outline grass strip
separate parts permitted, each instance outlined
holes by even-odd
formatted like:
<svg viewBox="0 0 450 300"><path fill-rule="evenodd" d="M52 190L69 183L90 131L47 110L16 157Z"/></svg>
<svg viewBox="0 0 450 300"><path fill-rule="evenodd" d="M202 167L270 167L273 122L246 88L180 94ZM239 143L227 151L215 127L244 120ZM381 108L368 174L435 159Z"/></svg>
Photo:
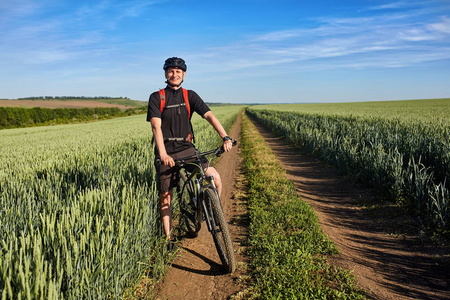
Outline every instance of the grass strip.
<svg viewBox="0 0 450 300"><path fill-rule="evenodd" d="M351 273L328 264L327 256L337 254L338 250L323 232L318 223L318 219L311 207L300 199L296 193L294 184L287 179L285 171L281 167L277 159L248 117L244 115L242 126L242 136L241 147L244 160L243 167L248 186L248 200L250 223L249 233L251 277L255 281L248 298L257 299L365 299L363 292L357 288L355 280Z"/></svg>

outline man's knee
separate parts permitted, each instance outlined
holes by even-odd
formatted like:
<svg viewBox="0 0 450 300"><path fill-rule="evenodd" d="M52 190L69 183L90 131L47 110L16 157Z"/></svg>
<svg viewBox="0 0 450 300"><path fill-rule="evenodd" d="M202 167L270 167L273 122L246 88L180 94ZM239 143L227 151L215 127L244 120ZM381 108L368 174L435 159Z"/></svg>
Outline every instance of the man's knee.
<svg viewBox="0 0 450 300"><path fill-rule="evenodd" d="M207 175L212 175L214 179L214 181L216 185L220 185L221 183L221 179L220 175L215 168L212 167L208 169Z"/></svg>

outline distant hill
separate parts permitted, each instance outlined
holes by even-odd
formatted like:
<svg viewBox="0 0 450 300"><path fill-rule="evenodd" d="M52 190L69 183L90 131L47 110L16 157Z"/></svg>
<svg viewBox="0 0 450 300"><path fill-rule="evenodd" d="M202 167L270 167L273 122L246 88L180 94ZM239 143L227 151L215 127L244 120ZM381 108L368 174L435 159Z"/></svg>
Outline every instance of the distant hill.
<svg viewBox="0 0 450 300"><path fill-rule="evenodd" d="M118 97L120 98L96 97L50 97L33 97L14 99L13 100L9 99L0 100L0 107L21 107L25 108L29 107L56 108L85 108L108 107L116 107L120 109L127 109L129 108L146 106L148 102L132 100L128 98Z"/></svg>

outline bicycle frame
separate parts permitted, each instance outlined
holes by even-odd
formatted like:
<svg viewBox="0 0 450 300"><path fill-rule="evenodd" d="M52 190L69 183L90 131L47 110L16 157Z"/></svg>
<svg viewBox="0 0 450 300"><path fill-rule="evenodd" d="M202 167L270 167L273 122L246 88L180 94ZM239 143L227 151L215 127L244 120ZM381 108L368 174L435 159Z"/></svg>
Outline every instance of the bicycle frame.
<svg viewBox="0 0 450 300"><path fill-rule="evenodd" d="M182 188L181 193L183 193L185 189L187 184L192 181L193 178L196 177L195 179L196 189L191 189L196 191L195 199L198 200L199 196L203 196L203 190L211 186L218 196L217 190L214 181L213 175L207 176L205 171L203 167L202 158L203 157L213 154L219 158L224 152L223 146L210 151L202 152L197 152L196 154L175 160L175 165L181 169L184 169L187 174L188 179L185 183ZM192 165L196 166L195 171L189 172L184 168L188 165ZM232 142L234 147L237 143L237 139ZM196 160L193 162L188 162L186 161L194 159ZM205 179L208 183L206 184L202 184Z"/></svg>
<svg viewBox="0 0 450 300"><path fill-rule="evenodd" d="M214 177L211 175L206 175L206 171L203 167L202 158L208 155L214 154L219 157L223 152L222 146L219 148L202 153L198 152L194 155L179 159L175 160L176 165L183 169L187 176L187 180L184 184L181 190L181 194L187 189L186 185L194 183L196 188L191 187L191 190L195 192L191 197L197 209L199 208L198 205L201 205L202 211L205 215L207 223L208 231L212 232L216 231L212 223L212 219L204 201L204 190L210 188L214 191L218 198L219 198L216 186L214 182ZM187 165L192 165L196 167L191 173L185 168ZM191 162L187 162L187 160L195 159L195 161ZM235 140L234 145L237 144Z"/></svg>

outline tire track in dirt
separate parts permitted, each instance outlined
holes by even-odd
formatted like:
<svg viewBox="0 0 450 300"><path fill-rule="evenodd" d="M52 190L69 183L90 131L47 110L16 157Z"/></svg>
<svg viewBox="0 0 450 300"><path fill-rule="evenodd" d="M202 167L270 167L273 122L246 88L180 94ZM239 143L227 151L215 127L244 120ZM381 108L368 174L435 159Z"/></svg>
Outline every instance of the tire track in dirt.
<svg viewBox="0 0 450 300"><path fill-rule="evenodd" d="M181 243L177 257L168 271L162 284L158 285L156 299L194 299L198 300L205 299L226 299L244 288L237 279L245 272L245 258L242 253L242 245L246 240L246 228L242 222L246 213L236 196L239 192L239 185L240 169L241 160L239 146L224 154L215 165L222 179L223 186L221 200L232 238L236 254L237 270L232 274L225 274L224 272L211 235L208 231L204 222L198 236L194 239L184 239ZM229 134L233 138L240 139L241 117L240 115Z"/></svg>
<svg viewBox="0 0 450 300"><path fill-rule="evenodd" d="M256 121L252 120L257 128L279 160L283 168L287 171L288 177L296 186L297 191L303 200L310 204L318 216L321 226L326 234L336 245L341 254L330 259L330 263L352 271L356 277L359 285L367 292L367 296L374 299L434 299L439 300L450 299L450 276L444 265L439 264L439 258L449 257L448 249L425 247L420 245L417 237L402 235L388 235L389 226L388 215L370 216L360 205L362 199L367 203L375 200L371 191L352 183L350 179L339 174L336 168L325 164L313 156L293 148L272 134Z"/></svg>

